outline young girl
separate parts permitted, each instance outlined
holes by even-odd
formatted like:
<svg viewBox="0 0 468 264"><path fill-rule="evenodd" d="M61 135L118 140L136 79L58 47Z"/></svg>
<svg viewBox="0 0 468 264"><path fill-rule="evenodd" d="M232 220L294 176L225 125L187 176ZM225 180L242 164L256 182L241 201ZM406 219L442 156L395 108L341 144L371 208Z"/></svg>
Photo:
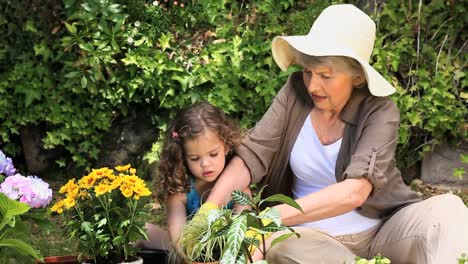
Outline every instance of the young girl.
<svg viewBox="0 0 468 264"><path fill-rule="evenodd" d="M230 158L234 148L240 143L241 133L231 120L218 108L206 102L202 102L193 105L178 113L167 130L158 169L161 179L159 189L159 201L166 204L168 231L170 239L173 245L177 245L183 228L187 221L201 206ZM235 210L243 210L241 206L234 205ZM228 206L233 206L229 201ZM248 189L244 191L250 193Z"/></svg>

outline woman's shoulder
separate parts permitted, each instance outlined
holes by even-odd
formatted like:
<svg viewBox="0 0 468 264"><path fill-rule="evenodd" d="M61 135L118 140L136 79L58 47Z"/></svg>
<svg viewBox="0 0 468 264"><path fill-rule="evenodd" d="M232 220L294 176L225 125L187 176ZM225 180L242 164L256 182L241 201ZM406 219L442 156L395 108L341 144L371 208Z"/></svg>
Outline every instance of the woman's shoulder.
<svg viewBox="0 0 468 264"><path fill-rule="evenodd" d="M380 97L369 95L363 101L362 106L365 110L375 112L375 111L380 112L384 112L391 115L395 115L395 114L399 115L399 110L395 102L389 97L388 96L384 97Z"/></svg>

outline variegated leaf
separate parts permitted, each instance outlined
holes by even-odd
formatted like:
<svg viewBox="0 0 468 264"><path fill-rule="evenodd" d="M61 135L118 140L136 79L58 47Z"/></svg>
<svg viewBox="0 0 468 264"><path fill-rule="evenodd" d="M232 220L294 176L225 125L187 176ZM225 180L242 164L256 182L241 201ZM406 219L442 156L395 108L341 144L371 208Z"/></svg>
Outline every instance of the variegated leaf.
<svg viewBox="0 0 468 264"><path fill-rule="evenodd" d="M233 256L237 256L238 253L241 246L241 244L244 239L247 228L247 217L244 215L239 215L239 216L235 218L231 225L231 226L228 231L227 245L229 249L230 249Z"/></svg>
<svg viewBox="0 0 468 264"><path fill-rule="evenodd" d="M234 190L231 194L232 198L234 202L240 205L248 205L253 207L254 205L249 196L245 193L238 190Z"/></svg>
<svg viewBox="0 0 468 264"><path fill-rule="evenodd" d="M220 264L230 264L235 263L235 257L232 253L230 249L231 248L227 248L223 255L222 256L220 262Z"/></svg>
<svg viewBox="0 0 468 264"><path fill-rule="evenodd" d="M235 264L243 264L247 263L245 255L242 254L238 256L236 260Z"/></svg>
<svg viewBox="0 0 468 264"><path fill-rule="evenodd" d="M281 226L281 219L279 210L278 210L275 208L269 208L263 211L259 214L259 218L267 220L270 220L276 224L276 226Z"/></svg>

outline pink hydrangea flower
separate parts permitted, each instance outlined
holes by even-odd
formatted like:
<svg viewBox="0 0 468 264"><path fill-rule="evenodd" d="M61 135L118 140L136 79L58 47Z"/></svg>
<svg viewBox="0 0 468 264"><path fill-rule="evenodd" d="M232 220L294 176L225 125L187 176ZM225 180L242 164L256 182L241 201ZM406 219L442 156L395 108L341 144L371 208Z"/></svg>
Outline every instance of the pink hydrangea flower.
<svg viewBox="0 0 468 264"><path fill-rule="evenodd" d="M29 184L23 186L21 191L22 195L19 202L27 203L30 207L35 208L45 207L49 204L52 199L52 191L49 187L49 184L45 182L41 179L35 176L29 176L27 177Z"/></svg>
<svg viewBox="0 0 468 264"><path fill-rule="evenodd" d="M0 192L4 193L7 196L11 199L16 200L21 196L20 189L22 189L24 185L28 185L28 181L27 178L19 174L16 174L5 178L4 182L0 185Z"/></svg>
<svg viewBox="0 0 468 264"><path fill-rule="evenodd" d="M15 175L7 177L4 182L0 186L0 191L6 195L10 198L27 204L33 208L38 208L47 206L50 202L52 198L52 191L49 186L49 184L45 182L41 179L35 176L31 176L25 177L19 174L15 174Z"/></svg>

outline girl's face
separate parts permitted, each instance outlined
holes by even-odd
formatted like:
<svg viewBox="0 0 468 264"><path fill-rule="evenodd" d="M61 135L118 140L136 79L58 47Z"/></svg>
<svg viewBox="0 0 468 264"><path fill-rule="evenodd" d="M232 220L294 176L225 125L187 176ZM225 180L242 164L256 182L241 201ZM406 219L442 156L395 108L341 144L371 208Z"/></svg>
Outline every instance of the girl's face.
<svg viewBox="0 0 468 264"><path fill-rule="evenodd" d="M354 85L360 84L360 80L351 76L351 74L346 73L334 70L331 66L316 66L311 68L304 68L303 80L314 103L314 107L318 108L319 110L340 112L350 98Z"/></svg>
<svg viewBox="0 0 468 264"><path fill-rule="evenodd" d="M202 134L192 139L185 140L184 145L184 150L186 163L193 176L198 180L201 180L205 182L211 182L215 181L224 169L226 160L225 159L226 155L229 150L222 140L218 136L217 134L208 129L206 129Z"/></svg>

